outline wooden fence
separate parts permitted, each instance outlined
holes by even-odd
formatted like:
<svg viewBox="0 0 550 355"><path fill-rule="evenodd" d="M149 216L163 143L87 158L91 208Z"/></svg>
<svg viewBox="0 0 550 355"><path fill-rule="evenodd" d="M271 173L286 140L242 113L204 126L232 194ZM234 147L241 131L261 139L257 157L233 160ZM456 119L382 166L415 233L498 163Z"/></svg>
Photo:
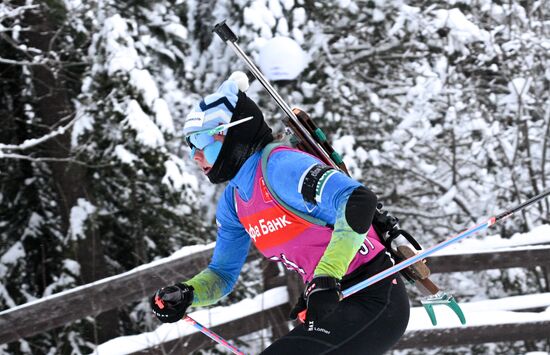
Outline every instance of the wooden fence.
<svg viewBox="0 0 550 355"><path fill-rule="evenodd" d="M212 250L208 249L160 264L134 270L84 286L0 312L0 344L6 343L41 333L88 316L94 316L149 296L158 288L174 281L188 278L205 268L209 260ZM547 339L549 335L550 323L546 322L460 328L449 330L437 330L409 332L399 343L399 348L411 348L519 340ZM550 280L550 246L542 246L496 252L483 252L461 255L450 255L429 257L428 262L433 273L449 272L476 271L490 269L517 267L528 268L543 267L547 286ZM286 304L213 328L225 337L231 339L278 324L279 328L278 332L284 332L286 323L283 319L288 313L290 305ZM177 341L164 343L161 348L147 350L146 354L170 353L169 349L177 349L179 344L186 344L185 350L197 349L213 343L201 334L195 334ZM297 292L296 283L292 283L289 292L291 301ZM279 279L270 281L268 288L287 282ZM260 257L254 251L249 257L249 261Z"/></svg>

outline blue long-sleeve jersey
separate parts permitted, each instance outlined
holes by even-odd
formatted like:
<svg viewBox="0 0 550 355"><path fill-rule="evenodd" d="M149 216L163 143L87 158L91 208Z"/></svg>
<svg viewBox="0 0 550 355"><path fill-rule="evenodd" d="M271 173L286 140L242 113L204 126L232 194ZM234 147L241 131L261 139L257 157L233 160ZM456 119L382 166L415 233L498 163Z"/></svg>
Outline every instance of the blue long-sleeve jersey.
<svg viewBox="0 0 550 355"><path fill-rule="evenodd" d="M261 152L257 152L246 161L234 178L230 181L218 203L216 215L218 230L217 240L212 259L207 269L188 281L195 289L194 305L207 305L215 302L232 290L247 256L251 241L250 237L239 220L235 207L235 200L234 193L238 193L243 200L247 201L251 198L254 187L254 177L258 166L261 162ZM334 225L339 209L345 204L350 194L361 184L340 172L331 175L325 183L320 200L316 204L305 202L300 190L302 180L306 172L314 165L321 164L319 160L305 153L287 150L272 153L268 161L266 170L267 178L274 192L291 207L299 211Z"/></svg>

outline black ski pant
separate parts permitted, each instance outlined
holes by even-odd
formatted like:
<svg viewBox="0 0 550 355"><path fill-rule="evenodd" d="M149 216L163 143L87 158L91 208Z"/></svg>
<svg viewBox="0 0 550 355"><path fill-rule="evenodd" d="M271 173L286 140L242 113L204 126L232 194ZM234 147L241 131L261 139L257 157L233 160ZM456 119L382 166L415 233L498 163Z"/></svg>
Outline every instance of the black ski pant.
<svg viewBox="0 0 550 355"><path fill-rule="evenodd" d="M342 300L335 311L318 323L313 331L308 331L304 325L300 324L286 335L277 340L261 353L261 355L317 355L321 354L342 355L371 355L382 354L391 349L404 333L409 319L410 306L404 283L399 276L392 276L381 281ZM386 267L392 264L386 257L384 263Z"/></svg>

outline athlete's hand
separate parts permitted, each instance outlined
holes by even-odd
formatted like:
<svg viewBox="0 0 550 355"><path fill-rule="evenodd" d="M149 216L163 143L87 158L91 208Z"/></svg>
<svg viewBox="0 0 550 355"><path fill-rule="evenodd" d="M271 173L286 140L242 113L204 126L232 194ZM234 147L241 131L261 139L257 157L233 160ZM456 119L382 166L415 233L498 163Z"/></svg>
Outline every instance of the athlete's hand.
<svg viewBox="0 0 550 355"><path fill-rule="evenodd" d="M154 313L161 322L166 323L171 323L179 321L185 316L187 308L190 306L193 300L193 287L182 283L178 283L174 285L161 288L155 292L151 299L151 307Z"/></svg>
<svg viewBox="0 0 550 355"><path fill-rule="evenodd" d="M340 285L338 280L332 277L326 276L319 276L312 279L312 281L307 284L301 302L300 299L291 312L291 317L300 313L300 311L307 307L307 311L305 319L305 325L308 330L312 330L315 326L316 322L320 321L333 312L337 308L338 304L342 297L340 290Z"/></svg>

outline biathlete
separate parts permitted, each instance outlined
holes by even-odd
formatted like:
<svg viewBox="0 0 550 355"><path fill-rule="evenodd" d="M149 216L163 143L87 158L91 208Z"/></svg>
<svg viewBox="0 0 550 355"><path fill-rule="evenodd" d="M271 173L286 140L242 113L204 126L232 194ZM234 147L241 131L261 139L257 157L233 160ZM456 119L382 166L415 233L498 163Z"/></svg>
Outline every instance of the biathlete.
<svg viewBox="0 0 550 355"><path fill-rule="evenodd" d="M393 265L391 258L371 225L377 202L376 195L359 182L328 166L309 154L289 147L271 144L274 139L260 109L245 93L249 84L244 73L236 72L216 92L205 97L186 118L184 132L191 156L212 183L228 183L218 203L216 214L218 230L213 256L207 268L189 280L159 289L151 299L151 308L161 322L176 322L184 317L189 306L203 306L213 304L232 291L247 256L250 244L254 244L265 257L298 273L305 283L304 290L289 317L294 320L302 310L307 309L305 321L266 348L261 354L305 355L310 354L381 354L389 350L402 336L408 324L410 306L404 284L398 275L389 277L342 300L341 291Z"/></svg>

